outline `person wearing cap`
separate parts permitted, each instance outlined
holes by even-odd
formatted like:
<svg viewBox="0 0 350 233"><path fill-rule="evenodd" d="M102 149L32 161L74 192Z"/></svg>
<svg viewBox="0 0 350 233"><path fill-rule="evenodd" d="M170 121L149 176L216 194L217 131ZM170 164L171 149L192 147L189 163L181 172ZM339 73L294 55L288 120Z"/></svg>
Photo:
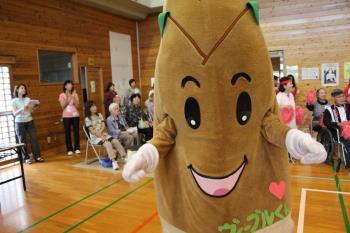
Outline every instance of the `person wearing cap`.
<svg viewBox="0 0 350 233"><path fill-rule="evenodd" d="M349 121L350 119L350 104L346 103L344 95L343 90L339 89L336 89L332 91L331 95L333 98L334 104L327 106L325 111L323 115L323 122L326 127L330 130L335 140L338 141L338 132L340 133L341 128L344 123ZM346 157L349 157L350 151L350 141L345 139L341 137L341 134L339 134L340 139L343 144L345 148Z"/></svg>
<svg viewBox="0 0 350 233"><path fill-rule="evenodd" d="M331 95L333 98L333 104L329 106L327 106L325 111L323 115L324 117L324 123L329 129L333 130L336 128L341 126L341 123L350 120L350 105L346 103L344 95L342 90L340 89L336 89L332 91Z"/></svg>
<svg viewBox="0 0 350 233"><path fill-rule="evenodd" d="M297 129L295 114L295 103L294 96L292 93L293 89L293 85L292 80L290 77L284 77L280 79L279 92L276 97L280 109L287 109L292 112L293 112L293 116L290 121L286 123L286 125L293 129Z"/></svg>

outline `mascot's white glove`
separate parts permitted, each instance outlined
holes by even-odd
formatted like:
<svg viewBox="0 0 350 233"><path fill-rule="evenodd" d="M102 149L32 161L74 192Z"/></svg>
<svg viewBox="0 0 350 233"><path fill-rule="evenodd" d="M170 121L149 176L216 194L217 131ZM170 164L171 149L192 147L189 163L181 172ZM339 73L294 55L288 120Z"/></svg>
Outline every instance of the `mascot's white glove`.
<svg viewBox="0 0 350 233"><path fill-rule="evenodd" d="M292 129L288 131L286 138L286 143L287 149L293 158L300 160L302 164L312 164L321 163L325 161L327 157L327 153L324 148L323 145L312 139L311 135L303 132L296 129Z"/></svg>
<svg viewBox="0 0 350 233"><path fill-rule="evenodd" d="M158 151L154 145L148 143L144 145L131 157L131 158L126 164L124 167L122 175L123 177L127 182L134 183L138 181L148 173L149 173L153 172L156 168L158 164L159 160L159 155Z"/></svg>

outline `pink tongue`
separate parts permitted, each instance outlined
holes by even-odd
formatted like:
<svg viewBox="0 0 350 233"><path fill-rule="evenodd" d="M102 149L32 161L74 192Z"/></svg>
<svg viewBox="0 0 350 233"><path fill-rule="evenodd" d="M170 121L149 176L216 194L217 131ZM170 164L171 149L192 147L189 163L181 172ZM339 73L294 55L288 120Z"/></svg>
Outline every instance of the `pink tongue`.
<svg viewBox="0 0 350 233"><path fill-rule="evenodd" d="M216 196L222 196L228 193L229 191L229 189L223 188L216 190L213 195Z"/></svg>

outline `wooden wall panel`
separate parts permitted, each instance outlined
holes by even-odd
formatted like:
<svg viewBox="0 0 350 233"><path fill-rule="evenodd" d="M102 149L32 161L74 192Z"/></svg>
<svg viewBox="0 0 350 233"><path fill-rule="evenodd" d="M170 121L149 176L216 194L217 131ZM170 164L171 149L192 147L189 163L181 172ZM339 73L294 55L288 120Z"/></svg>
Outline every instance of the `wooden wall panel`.
<svg viewBox="0 0 350 233"><path fill-rule="evenodd" d="M301 77L303 67L317 67L321 68L321 64L326 63L339 63L340 67L340 81L339 86L342 90L348 84L344 82L344 62L350 61L350 2L347 0L311 0L307 1L295 0L278 0L260 1L261 11L261 26L270 50L284 50L285 60L285 65L299 65L299 77ZM298 105L305 106L305 93L310 90L315 90L321 87L321 80L304 81L299 78L298 85L300 92L296 99ZM330 92L335 87L326 87L330 99ZM305 125L310 122L311 115L309 112Z"/></svg>
<svg viewBox="0 0 350 233"><path fill-rule="evenodd" d="M64 144L63 126L60 122L61 114L61 109L58 102L58 96L62 89L62 85L40 85L39 80L37 53L38 48L56 49L72 49L77 50L78 66L88 65L88 57L94 57L95 66L103 68L104 86L112 80L109 41L109 31L131 35L133 67L134 78L138 80L138 57L136 31L136 22L71 2L70 0L0 0L0 56L7 55L15 57L16 63L12 65L13 84L24 83L28 86L30 98L41 100L41 107L33 114L37 126L40 144L43 150L52 147L59 147ZM57 141L48 146L46 140L47 136L57 137ZM80 82L75 85L81 100ZM80 107L81 112L82 116L82 107Z"/></svg>
<svg viewBox="0 0 350 233"><path fill-rule="evenodd" d="M138 55L140 56L141 78L140 82L144 101L146 99L150 86L150 78L154 76L154 67L158 51L160 40L156 14L149 16L146 20L138 22L139 36L139 55L137 49L136 22L109 14L65 0L18 0L14 1L6 0L0 0L0 56L14 56L17 62L12 65L13 83L23 82L29 86L30 97L41 99L42 105L34 115L37 123L41 146L44 150L49 147L46 142L46 137L55 135L58 141L50 146L58 146L63 144L62 124L57 123L60 119L61 110L57 101L58 95L61 90L61 85L40 85L37 60L37 48L47 48L74 49L78 52L78 66L87 65L89 57L94 57L95 65L103 68L104 85L111 80L111 71L109 47L109 31L129 34L132 40L133 70L135 80L139 78L138 61ZM301 67L308 67L319 66L323 63L340 63L341 87L345 86L343 78L343 61L350 61L350 4L348 0L266 0L260 1L261 11L261 26L270 50L285 50L285 65L299 65L301 75ZM297 98L298 103L304 105L305 91L321 87L320 80L315 81L299 81L300 94ZM76 84L78 88L80 84Z"/></svg>
<svg viewBox="0 0 350 233"><path fill-rule="evenodd" d="M285 65L299 65L299 76L301 76L301 67L319 67L323 63L340 63L340 89L345 87L343 66L345 61L350 61L350 2L347 0L260 0L261 27L265 37L269 50L284 50L285 58ZM140 36L140 57L142 84L148 83L148 79L154 75L154 63L156 59L160 39L156 16L151 16L139 24ZM303 81L299 80L298 84L300 92L297 98L297 104L305 106L305 93L309 90L315 90L321 87L321 80L309 81ZM143 93L148 93L149 85L142 85L142 89ZM327 88L329 94L334 87ZM308 114L308 118L306 122L309 122L310 114Z"/></svg>
<svg viewBox="0 0 350 233"><path fill-rule="evenodd" d="M160 43L160 37L158 25L157 20L158 15L151 15L147 19L143 21L138 23L139 29L139 49L141 72L141 87L142 97L145 101L148 97L148 93L151 87L151 83L150 79L154 76L154 72L156 60Z"/></svg>

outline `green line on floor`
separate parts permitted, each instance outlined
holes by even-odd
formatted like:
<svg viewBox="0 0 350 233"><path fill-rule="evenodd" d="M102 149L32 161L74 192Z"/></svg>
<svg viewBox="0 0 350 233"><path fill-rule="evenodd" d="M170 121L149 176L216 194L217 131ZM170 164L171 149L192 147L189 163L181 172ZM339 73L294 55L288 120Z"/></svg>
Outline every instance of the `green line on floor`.
<svg viewBox="0 0 350 233"><path fill-rule="evenodd" d="M116 200L112 202L106 206L100 209L88 217L76 224L71 227L65 231L63 232L66 233L70 232L75 229L81 225L94 217L99 214L106 210L115 204L126 198L137 191L141 189L152 181L153 181L153 178L150 179L141 185L127 193L121 197Z"/></svg>
<svg viewBox="0 0 350 233"><path fill-rule="evenodd" d="M350 233L350 225L349 220L346 209L345 205L344 200L343 194L341 193L342 191L339 179L336 172L336 168L334 167L333 169L335 181L336 183L336 188L339 193L338 192L338 196L342 212L344 222L346 231L346 233Z"/></svg>
<svg viewBox="0 0 350 233"><path fill-rule="evenodd" d="M116 181L111 183L92 193L77 201L68 205L65 207L51 214L46 217L41 219L35 223L18 232L19 233L21 233L29 230L46 221L56 215L63 212L64 211L85 200L103 191L120 182L124 180L122 179L120 179Z"/></svg>

